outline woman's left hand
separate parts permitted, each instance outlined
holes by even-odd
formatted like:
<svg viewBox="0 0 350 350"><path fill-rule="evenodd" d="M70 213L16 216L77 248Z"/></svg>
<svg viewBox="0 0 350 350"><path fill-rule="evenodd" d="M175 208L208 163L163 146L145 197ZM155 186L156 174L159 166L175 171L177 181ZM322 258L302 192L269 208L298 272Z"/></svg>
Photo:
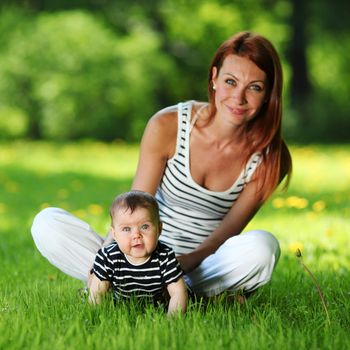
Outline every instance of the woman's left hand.
<svg viewBox="0 0 350 350"><path fill-rule="evenodd" d="M178 260L182 269L185 273L188 273L194 270L199 264L200 263L197 263L192 255L194 253L188 253L190 254L180 255L182 256L177 256L177 260Z"/></svg>

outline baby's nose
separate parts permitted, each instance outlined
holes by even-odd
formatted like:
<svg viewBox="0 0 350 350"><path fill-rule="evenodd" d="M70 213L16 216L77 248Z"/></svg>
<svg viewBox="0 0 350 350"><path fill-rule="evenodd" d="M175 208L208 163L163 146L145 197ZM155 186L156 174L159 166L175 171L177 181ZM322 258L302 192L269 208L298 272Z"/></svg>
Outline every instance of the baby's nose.
<svg viewBox="0 0 350 350"><path fill-rule="evenodd" d="M132 235L133 239L136 239L140 237L141 236L141 232L139 228L135 228L133 231Z"/></svg>

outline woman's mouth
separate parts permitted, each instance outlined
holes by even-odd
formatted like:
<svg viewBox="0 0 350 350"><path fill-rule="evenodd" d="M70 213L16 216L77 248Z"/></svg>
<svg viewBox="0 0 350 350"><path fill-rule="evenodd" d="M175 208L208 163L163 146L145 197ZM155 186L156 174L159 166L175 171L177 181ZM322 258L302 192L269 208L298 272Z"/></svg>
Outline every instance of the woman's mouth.
<svg viewBox="0 0 350 350"><path fill-rule="evenodd" d="M229 110L231 114L240 115L244 115L246 113L246 109L238 108L234 107L226 106L228 110Z"/></svg>

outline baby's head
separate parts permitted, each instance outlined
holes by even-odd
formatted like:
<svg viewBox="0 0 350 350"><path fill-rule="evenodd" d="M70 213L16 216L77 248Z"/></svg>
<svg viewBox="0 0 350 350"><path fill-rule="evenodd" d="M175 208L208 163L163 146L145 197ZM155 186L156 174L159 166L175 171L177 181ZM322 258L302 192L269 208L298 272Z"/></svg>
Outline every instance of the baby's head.
<svg viewBox="0 0 350 350"><path fill-rule="evenodd" d="M159 235L161 231L161 224L159 216L159 210L157 202L153 196L145 192L133 190L122 194L116 197L111 206L110 211L112 222L112 229L113 236L119 247L129 261L134 264L141 264L148 260L152 253L156 248Z"/></svg>

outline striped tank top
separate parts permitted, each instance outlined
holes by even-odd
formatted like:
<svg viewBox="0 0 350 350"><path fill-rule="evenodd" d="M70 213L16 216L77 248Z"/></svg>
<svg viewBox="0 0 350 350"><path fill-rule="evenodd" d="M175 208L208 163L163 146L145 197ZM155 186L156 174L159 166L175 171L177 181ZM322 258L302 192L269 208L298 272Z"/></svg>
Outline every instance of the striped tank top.
<svg viewBox="0 0 350 350"><path fill-rule="evenodd" d="M156 198L159 204L161 221L164 222L160 240L172 248L177 256L190 252L203 242L218 226L226 214L235 202L261 161L261 155L257 153L253 154L240 174L229 189L220 192L212 191L200 186L192 179L189 160L190 148L191 117L193 102L178 103L178 125L176 151L173 157L167 161L164 174L156 193Z"/></svg>

